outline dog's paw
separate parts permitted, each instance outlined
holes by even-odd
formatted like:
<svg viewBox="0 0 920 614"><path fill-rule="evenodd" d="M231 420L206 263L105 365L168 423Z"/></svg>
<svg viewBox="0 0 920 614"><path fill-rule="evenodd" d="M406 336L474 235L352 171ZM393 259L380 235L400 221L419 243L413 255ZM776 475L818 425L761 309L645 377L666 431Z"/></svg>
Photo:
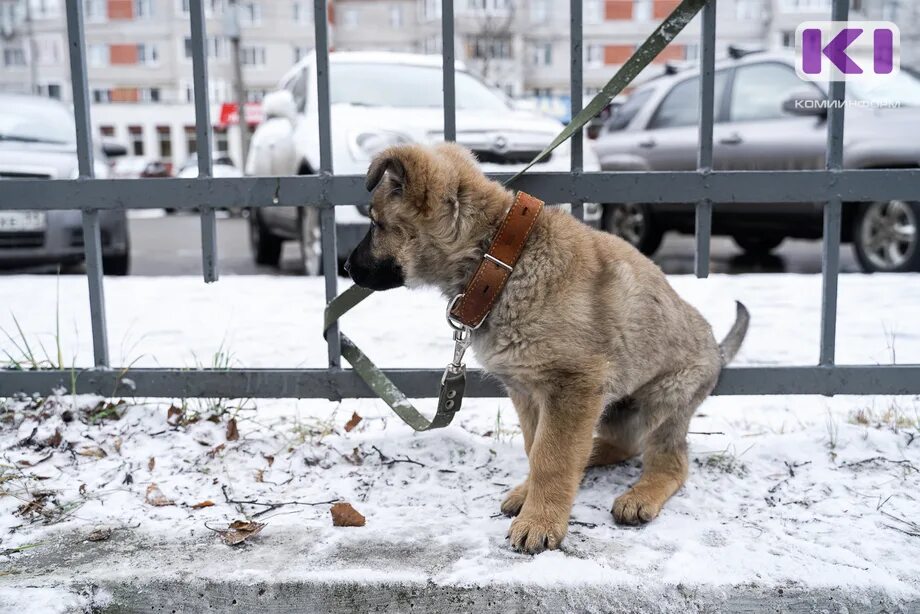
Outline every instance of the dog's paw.
<svg viewBox="0 0 920 614"><path fill-rule="evenodd" d="M559 547L567 531L567 518L556 520L523 513L512 521L507 537L515 550L531 554L536 554L545 550L553 550Z"/></svg>
<svg viewBox="0 0 920 614"><path fill-rule="evenodd" d="M637 489L632 488L617 498L614 503L612 513L616 522L621 524L634 525L647 523L657 517L663 504L655 498Z"/></svg>
<svg viewBox="0 0 920 614"><path fill-rule="evenodd" d="M501 504L501 510L502 514L511 517L518 515L526 500L528 489L526 481L512 489Z"/></svg>

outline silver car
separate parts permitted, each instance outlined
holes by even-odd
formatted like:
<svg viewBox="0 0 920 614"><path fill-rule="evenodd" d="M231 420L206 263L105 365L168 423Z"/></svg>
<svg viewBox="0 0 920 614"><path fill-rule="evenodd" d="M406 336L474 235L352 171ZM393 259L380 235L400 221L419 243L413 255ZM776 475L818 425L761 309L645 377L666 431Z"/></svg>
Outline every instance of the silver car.
<svg viewBox="0 0 920 614"><path fill-rule="evenodd" d="M34 179L39 180L76 178L78 174L74 121L71 111L61 103L47 98L17 95L0 95L0 190L4 179ZM0 210L0 267L5 269L55 265L79 264L84 258L81 212L77 210L28 211L30 203L22 202L22 210ZM130 260L129 238L125 211L104 210L100 214L104 272L109 275L128 275ZM101 179L109 176L105 157L125 154L124 148L117 145L106 145L95 152L95 175Z"/></svg>
<svg viewBox="0 0 920 614"><path fill-rule="evenodd" d="M793 57L779 53L739 53L715 66L714 167L718 170L802 170L825 168L827 104L825 86L800 80L795 71ZM676 70L640 85L608 121L594 146L604 170L669 171L695 170L697 165L699 70ZM870 91L856 83L848 84L843 167L853 169L920 167L920 79L903 68L895 77ZM920 202L891 201L845 205L842 239L853 244L856 257L865 271L920 271ZM723 203L714 205L712 234L730 236L747 252L768 253L787 237L817 239L822 236L822 203ZM665 232L693 233L694 208L673 204L632 203L605 206L602 224L649 255L655 252Z"/></svg>

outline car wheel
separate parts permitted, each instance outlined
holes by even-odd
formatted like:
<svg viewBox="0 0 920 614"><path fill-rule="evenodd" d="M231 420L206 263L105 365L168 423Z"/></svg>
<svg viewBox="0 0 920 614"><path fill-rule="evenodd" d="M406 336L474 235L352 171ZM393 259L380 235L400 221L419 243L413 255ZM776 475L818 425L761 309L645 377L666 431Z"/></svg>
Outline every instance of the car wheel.
<svg viewBox="0 0 920 614"><path fill-rule="evenodd" d="M920 234L917 229L920 224L920 203L895 200L884 202L876 202L865 206L855 220L853 231L853 244L856 257L865 272L901 272L920 271Z"/></svg>
<svg viewBox="0 0 920 614"><path fill-rule="evenodd" d="M258 211L253 211L248 219L250 243L251 250L256 264L260 265L278 267L279 265L283 240L271 232L262 221Z"/></svg>
<svg viewBox="0 0 920 614"><path fill-rule="evenodd" d="M780 236L761 236L739 235L733 237L734 242L747 254L756 255L767 255L782 244L785 238Z"/></svg>
<svg viewBox="0 0 920 614"><path fill-rule="evenodd" d="M106 256L103 256L103 271L104 275L119 276L128 276L130 269L130 258L129 249L123 253Z"/></svg>
<svg viewBox="0 0 920 614"><path fill-rule="evenodd" d="M307 276L322 275L322 250L319 217L319 210L315 207L303 207L300 211L300 253L304 271Z"/></svg>
<svg viewBox="0 0 920 614"><path fill-rule="evenodd" d="M624 204L620 205L605 205L602 222L605 230L620 237L638 249L642 253L650 256L656 252L662 241L663 233L660 227L656 225L650 213L648 206L643 204Z"/></svg>

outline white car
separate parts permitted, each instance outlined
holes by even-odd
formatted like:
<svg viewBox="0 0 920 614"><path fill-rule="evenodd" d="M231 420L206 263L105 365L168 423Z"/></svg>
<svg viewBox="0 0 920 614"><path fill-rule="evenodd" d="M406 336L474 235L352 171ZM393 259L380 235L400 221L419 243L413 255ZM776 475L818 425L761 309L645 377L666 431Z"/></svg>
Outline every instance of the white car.
<svg viewBox="0 0 920 614"><path fill-rule="evenodd" d="M403 143L435 143L443 140L442 58L438 56L381 52L335 52L330 54L330 87L333 172L337 175L364 175L372 157L387 146ZM519 170L556 136L563 126L558 121L538 113L516 107L502 92L489 87L458 63L456 70L456 107L457 141L475 152L485 172L513 172ZM280 117L265 106L267 121L258 128L252 140L263 142L260 155L254 147L249 154L277 159L280 151L290 152L296 159L261 164L259 174L286 174L293 168L299 174L313 174L319 167L319 141L315 55L304 58L282 78L278 88L291 105L289 117ZM258 264L277 265L283 240L316 241L315 217L293 207L267 207L254 210L250 216L252 250ZM367 231L368 219L356 206L337 208L338 260L342 262ZM570 171L570 148L567 142L555 150L549 158L534 167L531 172ZM598 160L589 146L584 148L584 170L599 170ZM585 205L585 220L596 224L601 214L598 205ZM316 264L304 261L306 271L318 271ZM300 250L307 258L319 252L310 248ZM264 144L278 141L278 147L265 148ZM271 107L284 108L275 99ZM246 170L255 166L250 158Z"/></svg>

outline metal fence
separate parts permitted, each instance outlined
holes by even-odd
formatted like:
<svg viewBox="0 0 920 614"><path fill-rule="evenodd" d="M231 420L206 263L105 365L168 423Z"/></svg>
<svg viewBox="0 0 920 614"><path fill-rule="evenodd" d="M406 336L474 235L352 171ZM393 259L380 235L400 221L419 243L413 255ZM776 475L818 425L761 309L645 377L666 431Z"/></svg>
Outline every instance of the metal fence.
<svg viewBox="0 0 920 614"><path fill-rule="evenodd" d="M99 219L99 210L163 208L201 211L203 270L206 283L218 280L215 208L237 207L312 206L320 208L323 254L336 254L336 207L367 203L363 177L333 175L330 124L327 0L314 0L320 143L319 172L306 177L212 178L205 21L202 0L190 2L199 177L195 179L95 180L81 0L67 0L66 9L80 178L54 181L6 180L0 189L0 209L82 209L95 367L32 371L0 370L0 398L20 392L48 394L57 388L109 396L262 398L339 398L373 396L355 372L341 366L338 329L328 335L328 369L134 369L111 367L108 351ZM582 172L582 134L572 138L571 172L527 174L516 185L550 203L573 203L573 214L581 215L581 203L686 203L696 209L696 275L708 276L712 203L751 202L825 202L820 357L817 366L734 367L724 370L715 394L920 394L920 365L835 365L837 294L842 207L865 201L889 199L920 200L920 169L876 170L842 170L845 83L831 83L825 171L713 171L712 162L716 2L709 0L703 9L700 44L702 65L698 163L696 172ZM444 135L448 141L456 138L454 70L454 0L442 0ZM582 108L582 0L571 0L570 25L572 115ZM385 372L411 398L429 397L438 389L441 369L398 369ZM504 396L497 383L471 371L466 396ZM337 259L323 259L326 301L337 295ZM832 20L847 21L849 0L834 0Z"/></svg>

